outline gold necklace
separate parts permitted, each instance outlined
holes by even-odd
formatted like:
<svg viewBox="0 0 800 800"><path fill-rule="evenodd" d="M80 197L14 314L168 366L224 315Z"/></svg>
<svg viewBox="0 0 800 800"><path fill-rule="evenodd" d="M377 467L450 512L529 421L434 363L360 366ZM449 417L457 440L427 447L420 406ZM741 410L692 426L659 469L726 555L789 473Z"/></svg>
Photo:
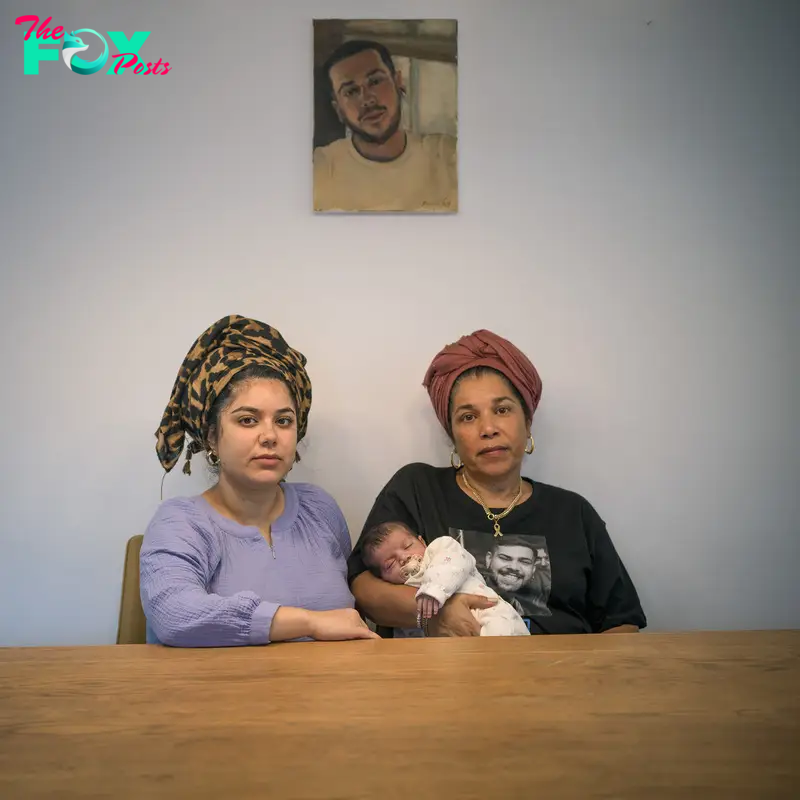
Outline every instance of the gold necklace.
<svg viewBox="0 0 800 800"><path fill-rule="evenodd" d="M488 507L481 496L468 480L465 472L461 472L464 484L483 508L489 521L493 522L494 532L494 537L502 537L499 521L508 515L515 507L521 498L523 485L521 478L519 488L515 497L507 508L499 514L494 514Z"/></svg>

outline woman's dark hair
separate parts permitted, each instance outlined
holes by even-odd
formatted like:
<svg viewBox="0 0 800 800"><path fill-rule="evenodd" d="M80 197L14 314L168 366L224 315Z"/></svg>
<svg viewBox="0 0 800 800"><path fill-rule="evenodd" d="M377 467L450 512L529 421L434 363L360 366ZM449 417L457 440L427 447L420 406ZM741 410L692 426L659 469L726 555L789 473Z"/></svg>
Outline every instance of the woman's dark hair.
<svg viewBox="0 0 800 800"><path fill-rule="evenodd" d="M230 404L239 388L244 384L257 380L276 380L287 386L296 413L296 405L291 388L282 374L267 366L258 364L254 364L244 368L234 375L216 399L210 410L208 430L208 442L217 437L222 413ZM214 465L210 464L210 467L215 474L219 472L218 464ZM295 461L300 462L300 455L296 452Z"/></svg>
<svg viewBox="0 0 800 800"><path fill-rule="evenodd" d="M490 374L499 376L506 383L514 398L520 405L523 410L526 420L530 421L532 417L527 405L523 399L520 393L509 379L500 371L491 367L485 366L477 366L467 370L460 374L453 384L448 401L448 434L452 441L452 406L453 400L456 390L459 385L465 378L474 377L479 377Z"/></svg>

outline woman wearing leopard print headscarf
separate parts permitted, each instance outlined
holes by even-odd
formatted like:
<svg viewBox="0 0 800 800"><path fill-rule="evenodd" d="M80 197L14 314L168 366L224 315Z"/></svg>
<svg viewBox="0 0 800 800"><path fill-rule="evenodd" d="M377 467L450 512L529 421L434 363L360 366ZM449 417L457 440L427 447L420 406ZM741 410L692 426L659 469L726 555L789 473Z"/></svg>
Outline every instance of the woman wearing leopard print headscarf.
<svg viewBox="0 0 800 800"><path fill-rule="evenodd" d="M169 499L160 506L145 533L140 562L142 603L148 622L148 640L174 646L195 647L251 645L302 638L336 640L374 637L357 612L345 579L345 561L352 548L347 525L335 500L318 486L284 481L297 458L296 446L306 433L312 393L304 355L290 347L277 330L259 321L231 315L216 322L196 340L182 364L156 436L156 454L167 473L177 464L189 436L184 472L189 472L191 456L203 452L218 481L202 495Z"/></svg>

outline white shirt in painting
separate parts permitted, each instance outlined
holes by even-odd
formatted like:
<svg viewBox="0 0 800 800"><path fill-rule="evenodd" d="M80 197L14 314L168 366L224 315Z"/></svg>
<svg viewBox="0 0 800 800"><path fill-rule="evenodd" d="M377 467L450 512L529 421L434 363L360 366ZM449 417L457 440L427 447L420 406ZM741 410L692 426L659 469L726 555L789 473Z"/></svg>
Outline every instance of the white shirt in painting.
<svg viewBox="0 0 800 800"><path fill-rule="evenodd" d="M373 161L360 155L349 138L336 140L329 145L314 149L314 210L319 211L364 211L455 212L458 206L457 165L457 139L443 134L416 135L408 132L406 147L400 156L391 161Z"/></svg>

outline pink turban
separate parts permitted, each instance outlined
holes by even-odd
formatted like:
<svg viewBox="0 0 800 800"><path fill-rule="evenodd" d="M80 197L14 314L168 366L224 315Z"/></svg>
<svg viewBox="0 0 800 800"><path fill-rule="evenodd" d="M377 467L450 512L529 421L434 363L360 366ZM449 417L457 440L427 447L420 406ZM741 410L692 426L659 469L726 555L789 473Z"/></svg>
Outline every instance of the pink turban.
<svg viewBox="0 0 800 800"><path fill-rule="evenodd" d="M496 370L505 376L520 394L526 405L526 412L532 417L539 403L542 392L542 382L536 368L524 354L509 341L487 330L478 330L443 348L434 358L426 373L423 383L429 394L436 415L447 432L451 431L448 416L450 396L454 383L463 372L476 367L488 367Z"/></svg>

